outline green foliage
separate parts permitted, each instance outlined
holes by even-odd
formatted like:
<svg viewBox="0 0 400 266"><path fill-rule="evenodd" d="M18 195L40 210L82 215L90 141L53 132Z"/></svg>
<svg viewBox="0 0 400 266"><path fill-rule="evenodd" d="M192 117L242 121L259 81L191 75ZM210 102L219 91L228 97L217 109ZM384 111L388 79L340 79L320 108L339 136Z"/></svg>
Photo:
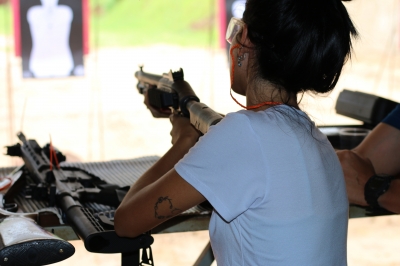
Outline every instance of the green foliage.
<svg viewBox="0 0 400 266"><path fill-rule="evenodd" d="M4 4L0 5L0 35L10 35L11 33L12 26L11 21L11 9L8 5Z"/></svg>
<svg viewBox="0 0 400 266"><path fill-rule="evenodd" d="M215 45L217 41L216 32L215 7L215 0L186 0L182 1L172 0L98 0L92 3L92 16L91 22L92 40L95 44L98 41L99 46L130 46L163 43L182 45L200 46Z"/></svg>

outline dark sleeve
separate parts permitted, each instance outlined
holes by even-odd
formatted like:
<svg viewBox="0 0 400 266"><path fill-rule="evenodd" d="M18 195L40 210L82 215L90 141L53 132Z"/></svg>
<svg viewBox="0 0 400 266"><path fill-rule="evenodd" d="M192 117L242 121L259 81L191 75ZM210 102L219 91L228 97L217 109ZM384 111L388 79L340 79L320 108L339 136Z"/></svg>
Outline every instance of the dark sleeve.
<svg viewBox="0 0 400 266"><path fill-rule="evenodd" d="M385 118L382 122L397 128L398 129L400 129L400 104L398 104L394 110L386 117Z"/></svg>

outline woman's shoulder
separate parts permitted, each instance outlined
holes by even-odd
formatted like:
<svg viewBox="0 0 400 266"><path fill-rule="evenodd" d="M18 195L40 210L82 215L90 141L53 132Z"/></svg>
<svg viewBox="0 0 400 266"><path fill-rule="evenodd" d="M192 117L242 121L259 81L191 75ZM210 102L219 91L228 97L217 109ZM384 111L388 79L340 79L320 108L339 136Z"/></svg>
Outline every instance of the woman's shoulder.
<svg viewBox="0 0 400 266"><path fill-rule="evenodd" d="M225 117L219 122L218 127L223 128L227 128L232 129L234 128L238 130L248 130L255 127L259 127L261 125L267 125L271 126L276 118L273 114L268 112L262 111L256 112L248 110L239 110L239 111L227 113Z"/></svg>
<svg viewBox="0 0 400 266"><path fill-rule="evenodd" d="M243 122L249 121L249 111L244 110L240 110L235 112L230 112L226 114L224 118L218 123L221 124L226 124L233 125L237 124L239 125L243 125Z"/></svg>
<svg viewBox="0 0 400 266"><path fill-rule="evenodd" d="M302 135L306 132L313 131L316 127L314 122L303 111L287 106L279 106L271 108L265 110L256 112L248 110L242 110L229 113L215 126L211 126L209 133L217 134L221 133L223 135L227 134L231 135L234 131L241 134L266 136L275 135L284 132L288 137L299 134Z"/></svg>
<svg viewBox="0 0 400 266"><path fill-rule="evenodd" d="M290 106L284 105L280 105L269 108L265 110L259 111L253 112L255 111L243 110L229 114L233 116L233 119L238 120L246 120L250 123L266 123L270 125L275 124L293 124L293 122L297 122L295 124L301 125L305 124L310 125L314 125L314 123L305 112Z"/></svg>

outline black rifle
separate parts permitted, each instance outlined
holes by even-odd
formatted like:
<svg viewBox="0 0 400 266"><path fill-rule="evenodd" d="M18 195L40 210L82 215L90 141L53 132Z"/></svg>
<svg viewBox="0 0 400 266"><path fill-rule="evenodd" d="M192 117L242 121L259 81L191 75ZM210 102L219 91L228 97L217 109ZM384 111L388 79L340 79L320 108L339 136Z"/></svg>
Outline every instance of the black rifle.
<svg viewBox="0 0 400 266"><path fill-rule="evenodd" d="M85 247L88 251L96 253L122 253L122 262L125 258L137 259L139 250L149 248L153 242L153 238L148 234L143 234L135 238L131 238L119 237L113 229L113 223L106 220L102 217L95 217L89 209L83 207L80 202L90 201L105 204L113 203L118 206L119 202L115 204L115 200L110 200L101 193L107 185L103 180L87 172L77 168L67 167L60 167L56 161L61 161L66 158L60 152L55 150L50 144L43 148L34 140L27 140L22 132L17 135L22 144L18 143L16 145L7 147L7 155L18 156L23 159L25 171L30 178L34 180L36 187L31 189L33 190L32 197L38 199L47 199L50 206L56 204L62 211L66 221L75 231L84 242Z"/></svg>
<svg viewBox="0 0 400 266"><path fill-rule="evenodd" d="M137 90L142 94L147 91L150 105L154 106L155 108L162 109L171 108L176 111L181 113L186 117L190 118L191 124L197 129L204 134L209 130L210 126L217 124L223 117L222 115L216 112L200 101L192 89L189 83L184 80L184 76L182 68L178 71L174 72L165 73L161 75L150 74L143 71L141 66L140 70L135 73L135 77L138 79Z"/></svg>

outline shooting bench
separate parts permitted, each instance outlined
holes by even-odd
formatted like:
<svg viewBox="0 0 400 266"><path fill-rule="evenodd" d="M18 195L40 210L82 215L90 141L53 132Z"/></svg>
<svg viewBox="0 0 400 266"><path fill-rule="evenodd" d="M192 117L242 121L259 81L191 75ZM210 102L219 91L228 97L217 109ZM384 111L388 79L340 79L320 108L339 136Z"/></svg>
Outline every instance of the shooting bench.
<svg viewBox="0 0 400 266"><path fill-rule="evenodd" d="M153 164L160 158L156 156L150 156L135 159L125 160L119 160L103 162L76 163L68 162L62 162L60 166L74 167L79 168L99 177L108 183L122 186L129 186L133 183ZM63 239L68 241L81 239L71 226L67 224L60 223L61 213L57 214L50 212L40 211L48 208L48 202L34 199L27 199L22 192L15 193L13 198L6 199L7 202L13 202L17 204L20 212L27 213L32 213L39 212L37 222L41 227ZM201 206L197 206L190 209L178 216L155 228L150 232L153 234L207 230L211 211ZM93 202L84 202L84 207L91 210L94 214L106 215L113 212L113 207ZM133 254L121 253L121 266L139 265L140 259L140 254L139 250ZM9 168L0 168L0 174L4 176L17 169L8 167ZM23 180L24 176L22 175L20 180L12 188L19 191L24 184Z"/></svg>

